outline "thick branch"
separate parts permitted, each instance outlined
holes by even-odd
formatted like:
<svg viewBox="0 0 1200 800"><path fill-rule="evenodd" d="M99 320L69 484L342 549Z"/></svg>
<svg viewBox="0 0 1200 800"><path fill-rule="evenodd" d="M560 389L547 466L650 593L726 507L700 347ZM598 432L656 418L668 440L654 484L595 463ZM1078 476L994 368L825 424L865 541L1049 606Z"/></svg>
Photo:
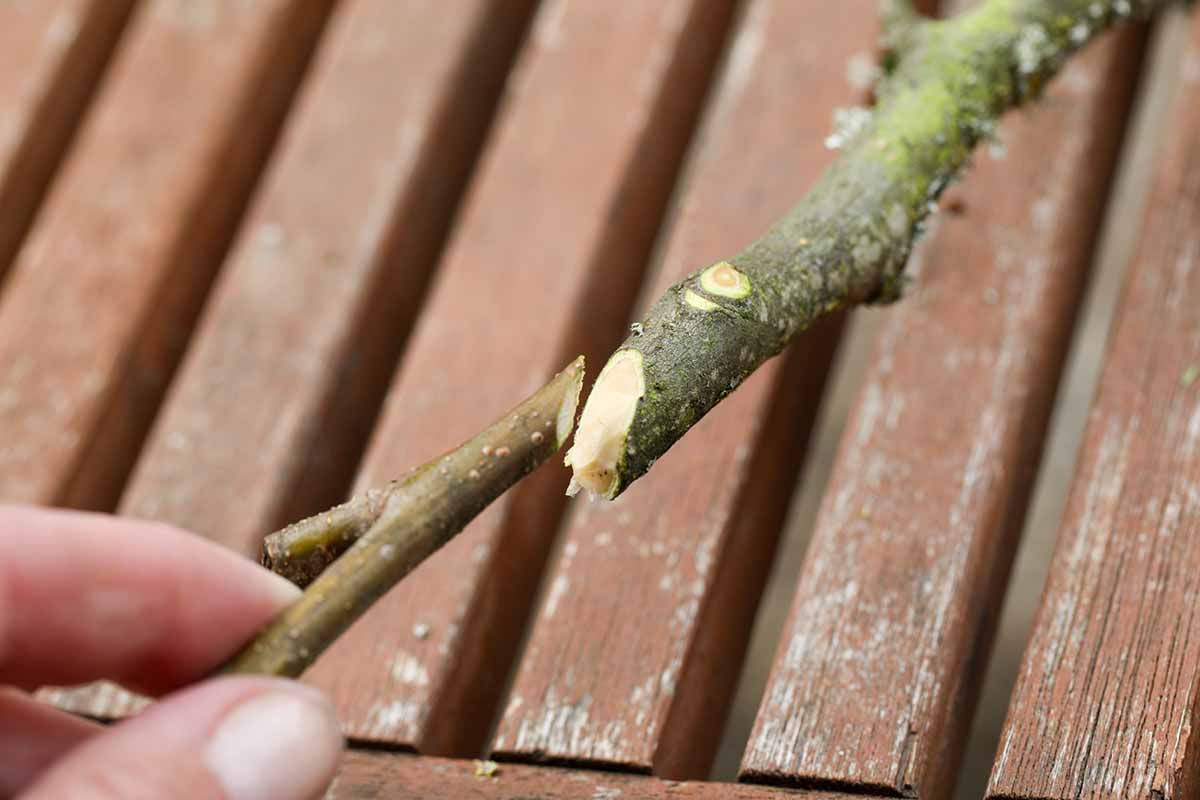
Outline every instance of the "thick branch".
<svg viewBox="0 0 1200 800"><path fill-rule="evenodd" d="M287 609L221 671L296 676L377 599L458 532L501 493L557 451L572 431L583 374L583 358L579 358L538 392L463 446L418 468L399 481L285 529L274 537L271 562L278 572L305 576L312 581L300 600ZM336 560L320 572L321 554L331 554Z"/></svg>
<svg viewBox="0 0 1200 800"><path fill-rule="evenodd" d="M991 135L1001 113L1034 97L1072 52L1118 20L1165 6L1168 0L988 0L972 11L947 21L916 20L898 3L892 24L904 30L907 49L877 88L877 108L857 114L857 130L838 136L844 150L799 204L760 238L732 258L697 270L666 291L602 370L585 407L573 447L567 457L577 484L606 499L617 496L720 400L822 314L857 303L891 301L901 294L904 264L934 202L965 165L976 142Z"/></svg>

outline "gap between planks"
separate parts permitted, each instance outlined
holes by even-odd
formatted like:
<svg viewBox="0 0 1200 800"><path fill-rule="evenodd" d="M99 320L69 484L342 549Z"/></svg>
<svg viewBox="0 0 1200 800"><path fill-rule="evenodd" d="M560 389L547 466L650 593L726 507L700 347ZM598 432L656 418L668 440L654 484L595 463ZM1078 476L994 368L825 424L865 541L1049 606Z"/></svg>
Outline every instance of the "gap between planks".
<svg viewBox="0 0 1200 800"><path fill-rule="evenodd" d="M1148 199L1153 157L1162 138L1167 109L1187 38L1184 13L1178 9L1165 12L1156 24L1119 162L1111 202L1105 214L1100 242L1050 424L1045 451L998 626L994 654L988 665L978 710L968 738L964 762L955 791L957 800L976 800L984 794L1000 740L1001 728L1048 572L1087 417L1087 411L1099 379L1107 334L1112 322L1127 267L1131 260L1139 229L1126 221L1141 219Z"/></svg>
<svg viewBox="0 0 1200 800"><path fill-rule="evenodd" d="M428 5L376 0L346 0L337 7L262 183L220 276L182 367L121 500L119 512L191 529L249 556L257 553L262 534L297 516L316 512L342 499L372 424L488 127L508 69L532 9L512 2L498 21L486 2L460 3L452 13ZM137 704L107 687L89 696L75 693L69 707L92 716L123 715Z"/></svg>
<svg viewBox="0 0 1200 800"><path fill-rule="evenodd" d="M85 113L134 6L134 0L47 0L36 4L8 4L1 8L0 55L0 292L9 266L28 230L54 174Z"/></svg>
<svg viewBox="0 0 1200 800"><path fill-rule="evenodd" d="M596 358L612 345L626 317L672 187L728 23L730 4L674 0L669 3L612 6L555 2L542 5L509 85L504 105L410 345L392 387L359 477L359 487L380 481L458 441L581 351ZM393 591L317 663L309 679L334 695L352 737L434 753L468 755L482 750L563 505L566 472L556 464L547 466L486 510L470 527Z"/></svg>
<svg viewBox="0 0 1200 800"><path fill-rule="evenodd" d="M568 521L563 546L492 747L503 759L580 763L682 778L706 774L741 662L741 654L837 336L840 318L815 328L789 355L763 368L660 460L654 470L613 503L576 505ZM857 51L870 51L874 16L865 7L847 15L864 23L844 32L845 8L806 13L797 6L757 1L746 9L688 162L669 232L659 241L662 263L643 296L658 294L679 275L734 251L784 211L831 157L823 145L833 107L856 94L846 83L843 62ZM802 115L778 99L796 74L806 74L810 89ZM807 36L800 43L786 33L798 28L795 14L803 14Z"/></svg>
<svg viewBox="0 0 1200 800"><path fill-rule="evenodd" d="M1040 106L1001 125L1012 151L1008 165L986 160L953 192L964 208L944 216L920 243L910 268L917 277L909 297L889 311L823 503L788 626L742 766L747 779L799 785L856 785L866 792L892 792L929 798L946 797L951 790L998 602L1041 443L1077 297L1081 290L1129 97L1129 52L1136 52L1137 32L1127 31L1098 45L1067 68ZM1031 162L1047 130L1066 131L1052 171Z"/></svg>
<svg viewBox="0 0 1200 800"><path fill-rule="evenodd" d="M649 777L590 770L511 764L499 764L491 776L476 774L489 768L476 762L382 752L349 751L344 758L338 775L325 796L327 800L373 797L422 800L576 800L756 800L791 798L798 800L876 800L860 794L848 795L823 791L794 791L735 784L672 781Z"/></svg>
<svg viewBox="0 0 1200 800"><path fill-rule="evenodd" d="M188 335L277 132L328 10L328 0L278 1L254 6L222 5L217 15L195 20L173 2L152 2L136 15L75 144L8 277L0 301L0 411L0 478L5 500L111 510L180 357Z"/></svg>
<svg viewBox="0 0 1200 800"><path fill-rule="evenodd" d="M1200 113L1200 17L1180 22L1188 32L1185 56L1168 63L1179 72L1155 158L1150 194L1104 356L1104 364L1058 535L1050 573L1016 683L988 791L992 797L1080 798L1190 798L1200 792L1200 626L1196 613L1200 568L1197 546L1200 404L1195 379L1200 367L1200 322L1193 299L1200 288L1200 241L1194 223L1200 204Z"/></svg>

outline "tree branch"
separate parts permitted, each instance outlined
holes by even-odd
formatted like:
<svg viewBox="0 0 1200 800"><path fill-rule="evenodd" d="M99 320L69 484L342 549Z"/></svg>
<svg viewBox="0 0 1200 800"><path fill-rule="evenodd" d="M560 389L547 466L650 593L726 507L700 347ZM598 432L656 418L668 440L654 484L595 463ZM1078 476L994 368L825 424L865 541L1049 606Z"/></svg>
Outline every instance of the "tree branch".
<svg viewBox="0 0 1200 800"><path fill-rule="evenodd" d="M567 462L574 469L573 491L581 487L608 500L617 496L716 404L822 314L862 302L891 302L902 293L904 264L934 202L965 166L976 143L992 134L1001 113L1036 96L1070 54L1115 22L1165 6L1168 0L987 0L974 10L949 20L915 20L903 3L894 3L892 24L921 35L905 37L910 47L877 86L877 108L856 115L856 127L835 137L844 150L803 199L761 238L730 259L701 268L667 290L601 371L586 404Z"/></svg>
<svg viewBox="0 0 1200 800"><path fill-rule="evenodd" d="M926 24L929 20L918 11L911 0L881 0L880 9L882 28L881 44L883 51L883 67L885 72L892 72L903 55L916 49L926 29Z"/></svg>
<svg viewBox="0 0 1200 800"><path fill-rule="evenodd" d="M279 573L311 581L302 598L279 615L258 637L224 666L221 672L297 676L379 597L462 529L498 495L560 449L571 432L584 372L581 356L543 388L463 446L410 472L405 478L294 525L270 537L269 564ZM322 561L336 559L322 571Z"/></svg>

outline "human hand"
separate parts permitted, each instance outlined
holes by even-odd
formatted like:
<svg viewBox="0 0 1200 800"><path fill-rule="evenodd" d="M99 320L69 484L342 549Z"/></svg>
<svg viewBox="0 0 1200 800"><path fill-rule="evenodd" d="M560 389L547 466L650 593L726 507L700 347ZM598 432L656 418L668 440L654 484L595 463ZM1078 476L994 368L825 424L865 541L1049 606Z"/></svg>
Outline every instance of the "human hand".
<svg viewBox="0 0 1200 800"><path fill-rule="evenodd" d="M92 514L0 506L0 797L43 798L157 798L241 800L286 800L319 796L334 774L342 740L330 703L317 691L292 681L228 676L181 688L203 678L235 652L265 622L300 595L297 587L212 543L166 526ZM66 714L30 698L25 692L43 685L69 685L102 678L157 697L172 692L141 714L107 727Z"/></svg>

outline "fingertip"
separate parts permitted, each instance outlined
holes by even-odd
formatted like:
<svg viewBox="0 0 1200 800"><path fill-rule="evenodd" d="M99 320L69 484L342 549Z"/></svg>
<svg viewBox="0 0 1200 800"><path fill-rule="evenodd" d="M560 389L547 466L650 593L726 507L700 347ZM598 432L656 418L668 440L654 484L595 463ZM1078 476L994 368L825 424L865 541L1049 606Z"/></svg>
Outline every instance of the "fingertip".
<svg viewBox="0 0 1200 800"><path fill-rule="evenodd" d="M332 779L342 750L342 738L333 707L323 695L299 684L290 684L257 696L235 709L223 719L210 739L205 751L205 762L230 800L268 800L272 798L316 796Z"/></svg>
<svg viewBox="0 0 1200 800"><path fill-rule="evenodd" d="M169 696L141 714L120 723L67 755L30 789L27 800L64 797L94 797L171 798L187 800L220 796L230 800L289 800L319 796L335 775L344 740L331 703L317 690L286 679L231 677L211 680Z"/></svg>
<svg viewBox="0 0 1200 800"><path fill-rule="evenodd" d="M284 577L264 568L256 568L257 577L255 579L262 585L262 590L281 610L295 602L302 596L302 589Z"/></svg>
<svg viewBox="0 0 1200 800"><path fill-rule="evenodd" d="M299 588L250 560L212 542L169 525L94 514L0 505L0 682L31 689L46 683L68 685L105 677L142 692L159 694L204 676L230 656L267 622L302 595ZM38 614L16 613L16 609L38 609Z"/></svg>

